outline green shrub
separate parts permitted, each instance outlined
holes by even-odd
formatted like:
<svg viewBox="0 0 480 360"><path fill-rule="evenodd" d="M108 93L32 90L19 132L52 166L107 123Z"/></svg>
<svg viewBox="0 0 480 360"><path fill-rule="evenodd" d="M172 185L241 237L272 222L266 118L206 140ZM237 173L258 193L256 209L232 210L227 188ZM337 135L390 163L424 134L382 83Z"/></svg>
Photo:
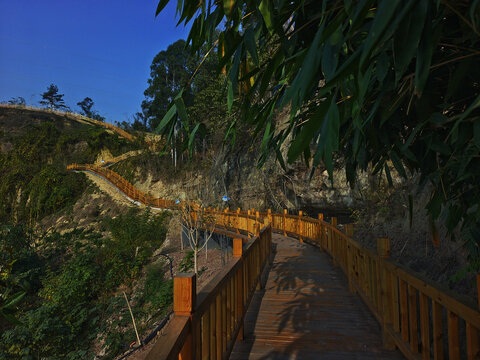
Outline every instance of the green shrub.
<svg viewBox="0 0 480 360"><path fill-rule="evenodd" d="M179 270L182 272L187 272L193 269L194 265L193 259L194 255L194 251L192 250L191 250L187 252L187 253L182 259L179 264Z"/></svg>

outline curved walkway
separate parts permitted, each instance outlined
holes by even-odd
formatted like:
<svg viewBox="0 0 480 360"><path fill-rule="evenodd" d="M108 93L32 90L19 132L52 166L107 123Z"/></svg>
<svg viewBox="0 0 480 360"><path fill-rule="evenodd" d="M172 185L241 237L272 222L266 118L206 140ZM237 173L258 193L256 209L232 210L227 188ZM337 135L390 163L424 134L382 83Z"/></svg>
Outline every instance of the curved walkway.
<svg viewBox="0 0 480 360"><path fill-rule="evenodd" d="M382 348L382 338L379 325L366 307L357 296L350 293L344 276L340 269L333 267L330 257L319 249L310 245L301 243L296 239L274 234L273 238L274 248L274 261L268 276L264 290L257 290L245 317L245 337L243 341L237 341L229 358L234 360L245 359L369 359L404 359L398 351L387 351Z"/></svg>

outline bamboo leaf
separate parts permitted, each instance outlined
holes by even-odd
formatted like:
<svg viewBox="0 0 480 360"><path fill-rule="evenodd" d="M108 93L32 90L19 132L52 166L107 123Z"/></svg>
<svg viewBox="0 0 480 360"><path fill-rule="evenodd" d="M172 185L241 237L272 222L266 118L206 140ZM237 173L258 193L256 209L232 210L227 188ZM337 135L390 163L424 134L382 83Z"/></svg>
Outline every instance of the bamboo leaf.
<svg viewBox="0 0 480 360"><path fill-rule="evenodd" d="M274 29L273 22L272 18L273 18L272 14L271 5L271 1L267 0L263 0L260 2L259 9L261 14L269 32L273 33Z"/></svg>
<svg viewBox="0 0 480 360"><path fill-rule="evenodd" d="M398 172L403 178L407 178L407 174L406 173L403 165L402 162L399 157L395 151L396 150L392 150L390 154L390 157L395 168Z"/></svg>
<svg viewBox="0 0 480 360"><path fill-rule="evenodd" d="M395 63L395 68L397 79L399 79L413 58L417 51L424 26L426 16L428 7L428 1L417 1L409 16L406 16L396 31L393 43L394 47Z"/></svg>
<svg viewBox="0 0 480 360"><path fill-rule="evenodd" d="M177 110L177 112L182 122L182 124L185 128L188 133L189 131L189 120L183 99L182 95L183 91L182 91L174 99Z"/></svg>
<svg viewBox="0 0 480 360"><path fill-rule="evenodd" d="M301 129L298 135L294 139L289 149L288 154L288 162L293 163L298 157L306 148L310 146L311 141L321 127L325 119L325 116L328 110L330 105L330 101L328 100L322 102L317 108L315 112Z"/></svg>
<svg viewBox="0 0 480 360"><path fill-rule="evenodd" d="M158 4L156 9L155 16L159 16L157 15L164 9L167 4L168 4L169 0L160 0Z"/></svg>
<svg viewBox="0 0 480 360"><path fill-rule="evenodd" d="M254 32L252 28L253 27L248 27L245 32L244 35L244 40L245 46L247 50L250 54L254 62L258 65L259 61L257 51Z"/></svg>
<svg viewBox="0 0 480 360"><path fill-rule="evenodd" d="M223 6L224 12L227 17L230 17L235 3L235 0L223 0Z"/></svg>
<svg viewBox="0 0 480 360"><path fill-rule="evenodd" d="M172 102L171 106L160 122L156 130L157 133L160 133L164 131L164 130L171 121L176 113L177 111L176 105L173 103Z"/></svg>
<svg viewBox="0 0 480 360"><path fill-rule="evenodd" d="M393 181L392 179L390 170L388 165L385 162L384 169L385 167L385 172L387 179L388 182L390 186L393 186Z"/></svg>
<svg viewBox="0 0 480 360"><path fill-rule="evenodd" d="M399 0L384 0L380 2L371 27L368 33L360 60L360 67L363 67L367 59L371 58L371 53L373 49L381 37L383 33L389 25L394 14L396 9L400 2Z"/></svg>

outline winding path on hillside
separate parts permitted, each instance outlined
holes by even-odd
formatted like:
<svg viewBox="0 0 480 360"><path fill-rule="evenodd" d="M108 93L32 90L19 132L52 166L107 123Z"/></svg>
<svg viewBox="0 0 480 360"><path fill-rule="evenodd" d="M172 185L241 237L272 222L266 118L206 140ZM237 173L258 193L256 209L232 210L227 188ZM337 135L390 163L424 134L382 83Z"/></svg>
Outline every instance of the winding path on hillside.
<svg viewBox="0 0 480 360"><path fill-rule="evenodd" d="M274 233L272 240L275 248L273 263L263 290L257 290L245 317L245 334L244 341L237 341L230 356L230 360L255 359L371 359L404 359L398 351L390 351L383 349L380 327L366 306L359 301L358 297L350 292L344 275L339 269L334 267L328 255L317 248L289 237Z"/></svg>

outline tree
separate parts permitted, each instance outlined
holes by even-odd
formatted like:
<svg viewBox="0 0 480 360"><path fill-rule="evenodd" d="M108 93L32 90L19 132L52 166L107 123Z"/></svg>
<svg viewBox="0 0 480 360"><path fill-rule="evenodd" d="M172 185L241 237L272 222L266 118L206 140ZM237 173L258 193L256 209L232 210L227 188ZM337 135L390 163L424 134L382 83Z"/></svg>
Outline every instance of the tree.
<svg viewBox="0 0 480 360"><path fill-rule="evenodd" d="M150 77L148 80L148 86L144 93L145 99L142 103L142 110L146 115L151 129L156 129L160 120L165 114L170 103L181 88L187 85L189 79L193 73L195 65L189 49L184 40L179 40L168 46L167 50L159 52L154 58L151 65ZM191 104L191 93L189 88L186 88L184 95L187 103Z"/></svg>
<svg viewBox="0 0 480 360"><path fill-rule="evenodd" d="M15 105L25 106L26 104L26 102L24 98L22 97L15 97L17 98L12 97L8 102L8 104Z"/></svg>
<svg viewBox="0 0 480 360"><path fill-rule="evenodd" d="M91 98L87 97L82 100L82 101L77 103L78 107L79 105L82 111L82 114L88 117L91 117L93 114L92 108L94 104L93 100Z"/></svg>
<svg viewBox="0 0 480 360"><path fill-rule="evenodd" d="M87 97L82 100L82 101L77 103L78 106L80 106L82 112L81 113L87 117L100 121L105 121L105 117L101 116L98 112L92 109L94 104L94 102L91 98Z"/></svg>
<svg viewBox="0 0 480 360"><path fill-rule="evenodd" d="M442 219L450 232L459 226L474 267L480 268L480 187L476 185L480 180L480 67L474 65L480 55L480 2L463 0L454 1L377 0L357 1L236 1L214 6L213 1L178 0L180 23L193 22L188 40L194 52L206 44L220 48L220 63L228 73L227 103L230 109L235 101L242 107L243 119L254 126L257 134L263 134L263 162L269 152L275 153L282 167L285 161L279 146L289 140L287 159L291 163L301 156L314 168L322 162L332 177L334 154L338 152L344 155L348 182L353 185L358 170L374 169L374 173L383 172L390 181L393 167L403 178L417 172L421 173L421 185L430 184L433 190L427 208L432 221ZM166 134L172 133L175 115L183 107L178 97L160 123L159 129ZM288 106L290 110L290 121L281 127L274 120L277 111ZM220 25L221 31L217 43L212 43L211 33ZM232 120L228 135L235 136L236 122ZM157 15L169 1L161 0L158 5Z"/></svg>
<svg viewBox="0 0 480 360"><path fill-rule="evenodd" d="M198 253L203 250L207 251L208 244L214 233L216 225L215 214L205 208L197 203L190 201L186 201L182 203L180 208L182 220L182 232L186 234L190 247L193 252L194 262L194 268L195 274L198 274Z"/></svg>
<svg viewBox="0 0 480 360"><path fill-rule="evenodd" d="M41 94L43 100L40 101L40 104L45 106L49 108L50 109L67 109L67 107L64 102L63 98L64 94L59 94L58 92L58 88L56 85L52 84L47 88L47 91Z"/></svg>

